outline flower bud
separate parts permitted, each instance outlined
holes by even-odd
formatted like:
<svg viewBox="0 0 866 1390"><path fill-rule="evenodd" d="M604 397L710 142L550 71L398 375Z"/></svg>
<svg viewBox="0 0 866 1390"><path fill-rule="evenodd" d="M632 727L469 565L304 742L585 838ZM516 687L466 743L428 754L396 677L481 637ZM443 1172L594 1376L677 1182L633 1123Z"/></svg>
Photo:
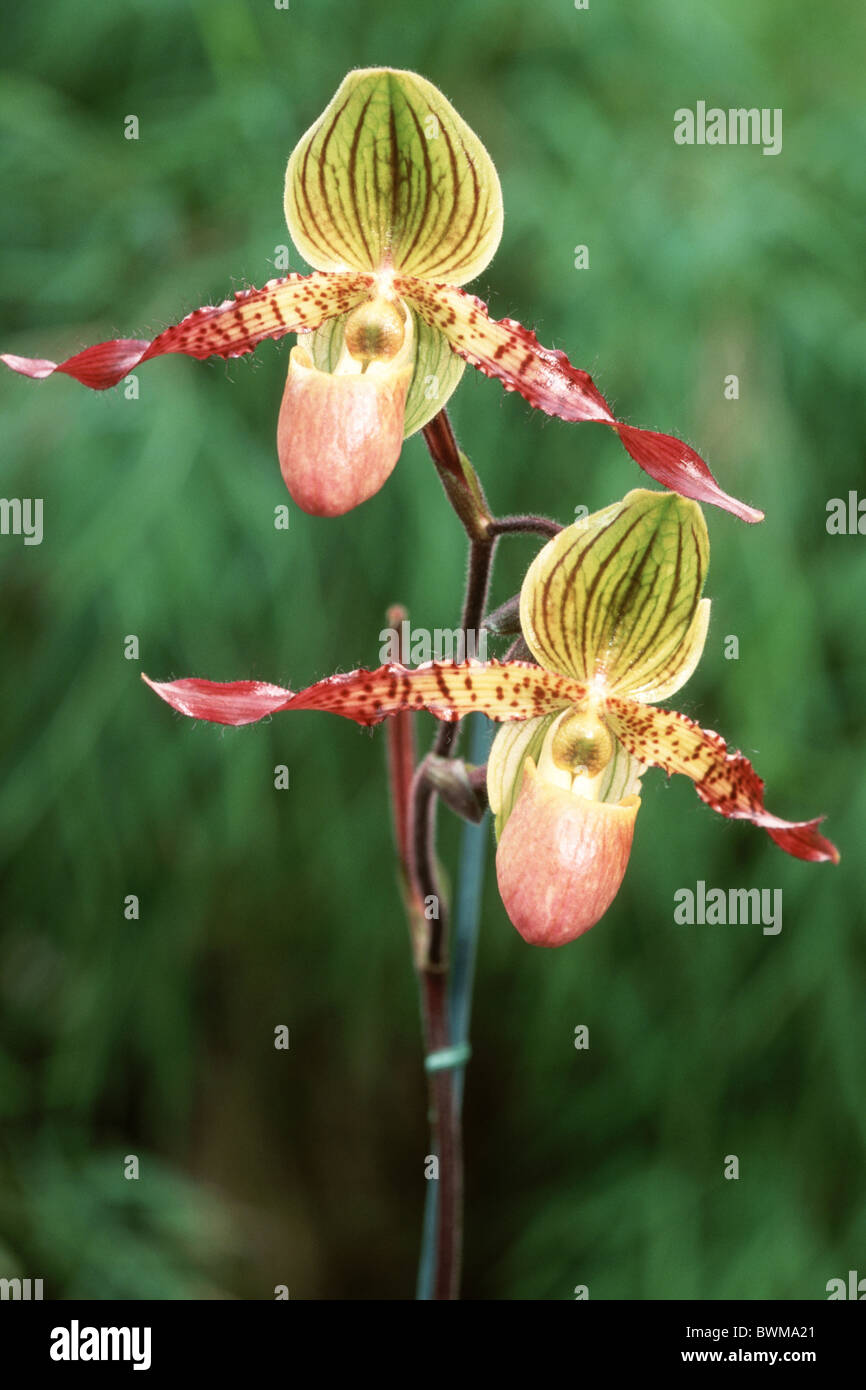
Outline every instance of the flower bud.
<svg viewBox="0 0 866 1390"><path fill-rule="evenodd" d="M527 943L552 947L571 941L593 926L609 908L621 885L631 850L635 820L641 798L631 793L615 804L591 800L541 778L531 756L525 762L521 788L499 842L496 859L499 890L510 919Z"/></svg>

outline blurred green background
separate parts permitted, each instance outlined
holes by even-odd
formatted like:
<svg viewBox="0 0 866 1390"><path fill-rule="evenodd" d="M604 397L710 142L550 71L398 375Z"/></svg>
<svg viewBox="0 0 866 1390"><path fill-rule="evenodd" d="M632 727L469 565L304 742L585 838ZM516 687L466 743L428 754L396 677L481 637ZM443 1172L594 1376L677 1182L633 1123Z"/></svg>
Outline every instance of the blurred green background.
<svg viewBox="0 0 866 1390"><path fill-rule="evenodd" d="M467 1094L467 1297L567 1299L584 1283L593 1298L824 1298L826 1280L866 1266L863 776L866 538L826 534L826 501L866 485L863 466L862 57L847 4L735 0L572 6L568 0L467 0L456 9L383 3L138 0L123 6L52 1L6 11L0 94L2 348L57 359L108 336L148 336L195 307L274 274L286 157L352 65L412 66L439 85L487 145L501 173L506 209L504 242L474 290L590 370L621 417L694 442L728 490L767 510L760 528L710 509L712 625L704 660L678 704L755 758L778 815L822 814L844 857L839 869L793 862L758 831L713 817L687 783L649 774L627 881L606 921L576 945L554 953L528 949L504 917L489 856ZM463 585L463 542L419 437L409 441L391 482L357 513L326 523L293 510L289 532L274 530L274 507L286 501L273 444L289 342L230 363L164 358L142 369L138 401L57 380L0 379L3 496L44 498L44 544L0 537L2 732L0 780L0 1274L44 1277L46 1297L272 1297L276 1283L305 1298L404 1298L413 1292L427 1139L415 989L395 878L384 778L384 737L312 713L231 732L173 717L138 676L258 677L296 685L376 659L387 604L405 602L417 627L453 626ZM535 509L564 521L644 481L611 434L551 422L468 369L451 415L499 513ZM672 112L697 103L784 109L784 149L676 147ZM784 890L784 929L674 925L674 891L697 883ZM502 545L493 600L513 594L536 547L527 538ZM442 852L453 867L458 825L443 824ZM289 765L291 790L274 791L274 765ZM725 1155L740 1156L740 1181L723 1180ZM140 896L140 921L123 919L125 895ZM139 636L141 661L124 660L125 635ZM272 1047L279 1023L292 1030L288 1054ZM140 1156L141 1179L123 1180L127 1154ZM123 139L125 115L140 117L140 140ZM740 400L723 399L727 374L740 376ZM589 1026L590 1050L574 1051L576 1025ZM590 269L573 269L577 244L589 246ZM727 635L739 636L739 661L724 660Z"/></svg>

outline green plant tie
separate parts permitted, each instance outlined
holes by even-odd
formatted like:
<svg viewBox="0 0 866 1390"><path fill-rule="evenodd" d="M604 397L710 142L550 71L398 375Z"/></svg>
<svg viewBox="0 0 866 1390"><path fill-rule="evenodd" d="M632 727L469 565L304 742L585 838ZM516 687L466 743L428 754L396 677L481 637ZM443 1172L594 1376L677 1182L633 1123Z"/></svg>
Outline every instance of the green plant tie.
<svg viewBox="0 0 866 1390"><path fill-rule="evenodd" d="M458 1067L466 1063L471 1056L471 1046L467 1043L463 1043L434 1051L425 1057L425 1070L429 1073Z"/></svg>

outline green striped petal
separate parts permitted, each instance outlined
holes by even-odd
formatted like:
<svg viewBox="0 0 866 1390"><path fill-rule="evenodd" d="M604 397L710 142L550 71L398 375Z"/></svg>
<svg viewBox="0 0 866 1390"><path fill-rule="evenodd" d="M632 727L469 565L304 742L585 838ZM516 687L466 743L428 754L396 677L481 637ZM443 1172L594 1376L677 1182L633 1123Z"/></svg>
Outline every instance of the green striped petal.
<svg viewBox="0 0 866 1390"><path fill-rule="evenodd" d="M638 489L628 493L624 500L571 525L546 545L530 567L521 590L521 620L524 636L536 660L548 669L590 683L596 690L651 701L667 696L686 682L700 657L706 636L710 604L700 598L709 558L709 542L702 512L696 503L678 495Z"/></svg>
<svg viewBox="0 0 866 1390"><path fill-rule="evenodd" d="M404 424L404 437L408 437L422 428L446 404L458 385L467 364L452 351L447 340L439 330L431 326L409 306L414 324L414 370L406 402ZM321 371L334 372L343 352L347 314L326 322L301 340L311 356L315 366Z"/></svg>
<svg viewBox="0 0 866 1390"><path fill-rule="evenodd" d="M390 270L459 285L471 280L490 262L502 235L502 199L498 176L486 149L435 86L412 72L380 68L354 71L346 77L324 113L305 134L290 157L286 176L285 211L290 233L301 254L314 268L330 271L353 269L377 272Z"/></svg>
<svg viewBox="0 0 866 1390"><path fill-rule="evenodd" d="M561 717L562 709L557 711L519 723L504 724L498 731L491 748L487 768L487 787L489 804L495 819L495 831L497 840L502 832L521 788L523 769L528 756L537 763L548 732L555 721Z"/></svg>

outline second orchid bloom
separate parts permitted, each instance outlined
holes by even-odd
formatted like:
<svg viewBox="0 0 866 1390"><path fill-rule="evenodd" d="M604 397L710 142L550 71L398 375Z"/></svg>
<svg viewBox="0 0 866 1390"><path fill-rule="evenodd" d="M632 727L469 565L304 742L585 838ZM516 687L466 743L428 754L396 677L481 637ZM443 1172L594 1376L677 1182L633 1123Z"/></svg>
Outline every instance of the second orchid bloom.
<svg viewBox="0 0 866 1390"><path fill-rule="evenodd" d="M487 770L488 798L496 819L498 884L507 912L522 936L535 945L556 946L574 939L598 921L613 901L626 871L640 799L641 778L651 765L690 777L701 800L728 818L747 820L763 828L784 851L806 861L838 860L838 851L818 830L819 821L787 822L766 811L763 782L744 755L729 752L723 739L679 713L656 706L686 683L700 659L707 633L709 601L701 597L710 551L701 508L676 494L634 490L621 501L564 529L540 551L525 577L519 602L522 633L536 662L434 663L412 670L395 664L333 676L298 692L259 682L218 683L197 679L148 683L170 706L191 717L229 725L244 725L282 710L324 710L370 726L405 710L425 709L446 722L478 711L503 724L494 742Z"/></svg>

